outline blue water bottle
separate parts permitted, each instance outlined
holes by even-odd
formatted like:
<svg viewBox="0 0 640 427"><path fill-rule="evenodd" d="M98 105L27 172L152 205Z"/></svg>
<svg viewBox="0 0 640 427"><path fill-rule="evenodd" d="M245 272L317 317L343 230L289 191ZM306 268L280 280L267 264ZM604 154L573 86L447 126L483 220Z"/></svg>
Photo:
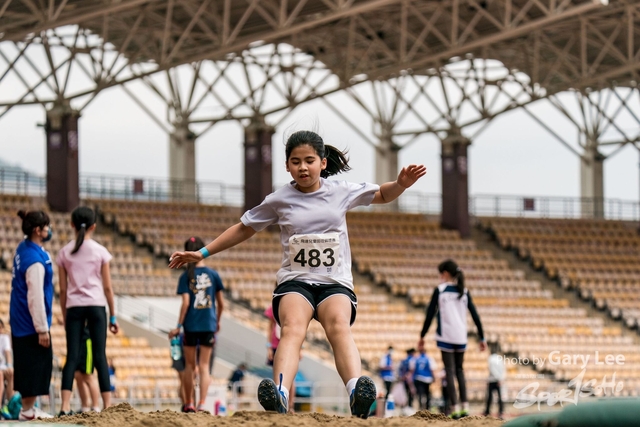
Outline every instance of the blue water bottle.
<svg viewBox="0 0 640 427"><path fill-rule="evenodd" d="M170 351L172 359L176 361L181 359L182 358L182 354L181 341L180 336L175 336L177 337L172 338L170 342Z"/></svg>

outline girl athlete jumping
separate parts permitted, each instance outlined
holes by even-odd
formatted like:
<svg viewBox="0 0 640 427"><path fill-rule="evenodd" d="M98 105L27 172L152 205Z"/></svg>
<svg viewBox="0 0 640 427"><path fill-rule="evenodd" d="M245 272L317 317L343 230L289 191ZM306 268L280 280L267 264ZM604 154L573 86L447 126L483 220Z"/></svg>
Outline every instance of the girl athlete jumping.
<svg viewBox="0 0 640 427"><path fill-rule="evenodd" d="M395 181L379 185L367 183L359 184L325 178L350 169L345 154L333 147L325 144L320 136L311 131L300 131L291 135L286 144L286 169L293 179L290 183L271 194L258 206L246 212L239 223L229 228L207 246L196 252L175 252L170 259L170 268L178 268L187 263L198 262L204 258L239 244L270 225L279 224L283 254L283 261L277 275L278 285L274 291L272 301L274 316L281 327L281 338L274 360L274 381L265 378L258 387L258 398L264 409L283 413L287 412L289 392L298 368L300 350L310 321L314 318L321 323L333 350L336 366L349 394L352 415L366 419L376 396L375 384L369 377L361 376L361 360L349 327L355 321L357 300L354 291L351 269L351 257L346 220L347 211L359 206L392 202L427 172L423 165L411 165L402 169Z"/></svg>

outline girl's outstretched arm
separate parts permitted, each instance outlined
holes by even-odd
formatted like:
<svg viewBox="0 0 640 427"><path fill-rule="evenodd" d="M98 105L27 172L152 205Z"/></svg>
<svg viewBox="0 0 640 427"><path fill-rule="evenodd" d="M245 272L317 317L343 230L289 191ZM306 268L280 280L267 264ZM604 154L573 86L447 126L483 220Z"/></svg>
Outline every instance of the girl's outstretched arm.
<svg viewBox="0 0 640 427"><path fill-rule="evenodd" d="M230 227L205 247L211 256L234 246L252 237L256 232L253 228L246 226L241 222ZM201 261L204 257L202 253L198 251L192 252L188 250L183 252L174 252L170 258L169 268L175 269L189 263L195 263Z"/></svg>
<svg viewBox="0 0 640 427"><path fill-rule="evenodd" d="M372 204L380 204L389 203L398 198L405 190L413 185L419 179L426 174L426 167L423 165L414 165L412 164L402 169L398 176L397 180L393 182L388 182L381 185L379 190L375 194Z"/></svg>

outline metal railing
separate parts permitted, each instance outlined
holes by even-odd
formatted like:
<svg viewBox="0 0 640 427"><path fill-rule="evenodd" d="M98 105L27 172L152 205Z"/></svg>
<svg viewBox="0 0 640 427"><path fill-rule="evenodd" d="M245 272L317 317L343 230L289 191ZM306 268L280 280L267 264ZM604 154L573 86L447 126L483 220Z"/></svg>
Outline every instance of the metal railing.
<svg viewBox="0 0 640 427"><path fill-rule="evenodd" d="M159 178L88 174L81 174L79 178L80 197L84 199L111 199L164 202L169 201L181 201L215 205L242 206L244 200L243 185L231 185L217 181L196 181L163 179ZM7 169L0 169L0 193L33 196L45 196L47 191L46 177L26 172Z"/></svg>
<svg viewBox="0 0 640 427"><path fill-rule="evenodd" d="M216 181L192 181L89 174L82 174L79 179L81 199L113 199L162 202L167 201L179 201L230 206L242 206L244 201L244 190L242 185L232 185ZM640 205L638 201L572 197L527 196L511 195L492 195L481 194L469 196L469 211L472 216L516 217L539 218L559 218L570 219L599 217L614 220L640 221ZM43 197L46 193L46 180L43 176L0 168L0 193L36 196ZM419 213L427 215L440 215L442 208L442 198L440 194L408 191L398 201L397 207L401 212ZM394 205L376 205L361 210L394 210Z"/></svg>
<svg viewBox="0 0 640 427"><path fill-rule="evenodd" d="M43 197L46 193L46 178L41 176L27 172L0 168L0 193L5 194L10 194L36 196Z"/></svg>
<svg viewBox="0 0 640 427"><path fill-rule="evenodd" d="M116 307L118 314L122 315L126 318L130 319L150 329L163 333L167 333L174 328L178 318L178 314L166 311L138 298L124 295L118 295L116 302Z"/></svg>
<svg viewBox="0 0 640 427"><path fill-rule="evenodd" d="M469 198L469 211L474 216L513 217L544 218L556 218L571 219L600 217L613 220L623 220L636 221L640 220L640 207L638 202L616 199L609 199L566 197L489 195L474 195Z"/></svg>

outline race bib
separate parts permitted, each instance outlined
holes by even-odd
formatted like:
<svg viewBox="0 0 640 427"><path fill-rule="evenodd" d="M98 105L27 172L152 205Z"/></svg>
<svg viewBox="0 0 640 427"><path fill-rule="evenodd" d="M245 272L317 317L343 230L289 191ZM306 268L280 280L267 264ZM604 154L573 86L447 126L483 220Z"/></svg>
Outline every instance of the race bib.
<svg viewBox="0 0 640 427"><path fill-rule="evenodd" d="M332 276L337 270L340 252L339 233L328 233L324 234L293 235L289 240L289 246L291 270L328 276Z"/></svg>

